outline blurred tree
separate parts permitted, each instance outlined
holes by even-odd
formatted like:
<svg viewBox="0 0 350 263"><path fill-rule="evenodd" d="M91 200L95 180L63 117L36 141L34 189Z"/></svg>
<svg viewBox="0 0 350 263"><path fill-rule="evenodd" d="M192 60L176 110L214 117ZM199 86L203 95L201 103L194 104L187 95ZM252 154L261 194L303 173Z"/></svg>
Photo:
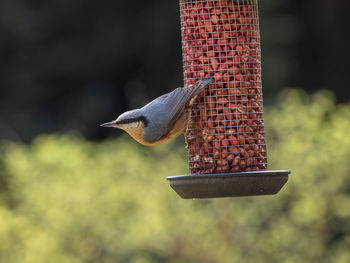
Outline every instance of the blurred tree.
<svg viewBox="0 0 350 263"><path fill-rule="evenodd" d="M267 262L322 262L346 263L350 261L350 181L349 177L350 139L348 132L350 128L350 105L335 105L333 94L323 91L310 97L298 90L287 90L279 96L279 105L266 109L266 132L268 136L268 157L271 169L289 168L293 171L288 183L277 196L197 200L182 200L172 191L165 180L165 176L186 173L187 167L184 148L178 148L171 143L151 148L142 147L128 137L110 140L100 143L89 142L77 136L58 135L40 136L29 146L17 143L7 143L2 146L0 179L8 185L0 193L0 262L64 262L223 262Z"/></svg>

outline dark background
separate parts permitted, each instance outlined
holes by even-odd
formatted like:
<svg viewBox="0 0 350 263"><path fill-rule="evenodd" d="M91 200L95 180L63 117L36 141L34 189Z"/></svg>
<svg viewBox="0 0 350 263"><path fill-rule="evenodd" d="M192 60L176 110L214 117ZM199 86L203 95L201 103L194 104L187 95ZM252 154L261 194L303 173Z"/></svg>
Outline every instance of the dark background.
<svg viewBox="0 0 350 263"><path fill-rule="evenodd" d="M98 140L117 133L115 130L99 128L99 124L113 119L124 111L141 106L149 100L182 85L182 66L179 10L178 1L150 0L119 1L55 0L1 0L0 6L0 138L29 142L40 133L63 132L77 130L89 139ZM279 91L286 87L298 87L310 92L325 88L333 91L337 96L337 102L349 101L350 62L349 2L344 0L310 0L306 1L286 0L264 0L260 2L260 13L263 62L263 85L265 105L273 104Z"/></svg>

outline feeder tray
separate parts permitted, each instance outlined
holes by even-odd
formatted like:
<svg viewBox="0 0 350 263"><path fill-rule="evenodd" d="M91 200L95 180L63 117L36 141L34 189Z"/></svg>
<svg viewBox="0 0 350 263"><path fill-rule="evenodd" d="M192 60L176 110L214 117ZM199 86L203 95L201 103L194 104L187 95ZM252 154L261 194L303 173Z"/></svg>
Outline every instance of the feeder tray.
<svg viewBox="0 0 350 263"><path fill-rule="evenodd" d="M170 176L166 179L170 181L170 185L178 195L185 199L223 197L236 197L262 195L270 195L277 194L282 187L287 182L290 171L284 170L278 171L266 171L246 172L230 173L208 174L185 175L181 176Z"/></svg>
<svg viewBox="0 0 350 263"><path fill-rule="evenodd" d="M189 175L168 177L171 186L182 198L201 198L264 195L276 194L287 181L290 170L270 171L268 168L264 128L262 84L261 79L261 58L260 35L257 0L180 0L180 13L184 82L185 86L193 84L201 79L211 77L213 81L202 93L198 95L193 104L186 132L186 142L188 147Z"/></svg>

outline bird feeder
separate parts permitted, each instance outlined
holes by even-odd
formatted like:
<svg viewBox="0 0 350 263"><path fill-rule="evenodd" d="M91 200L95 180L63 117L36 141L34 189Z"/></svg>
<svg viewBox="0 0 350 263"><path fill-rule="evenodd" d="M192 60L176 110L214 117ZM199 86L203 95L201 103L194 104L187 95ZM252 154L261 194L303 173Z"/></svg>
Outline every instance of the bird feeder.
<svg viewBox="0 0 350 263"><path fill-rule="evenodd" d="M285 170L275 171L268 170L264 128L262 83L261 78L261 60L260 37L257 0L180 0L180 9L184 79L185 85L193 84L200 79L207 77L212 77L213 81L196 99L193 106L186 134L190 175L174 176L167 177L172 188L183 198L203 198L276 194L288 180L289 171Z"/></svg>

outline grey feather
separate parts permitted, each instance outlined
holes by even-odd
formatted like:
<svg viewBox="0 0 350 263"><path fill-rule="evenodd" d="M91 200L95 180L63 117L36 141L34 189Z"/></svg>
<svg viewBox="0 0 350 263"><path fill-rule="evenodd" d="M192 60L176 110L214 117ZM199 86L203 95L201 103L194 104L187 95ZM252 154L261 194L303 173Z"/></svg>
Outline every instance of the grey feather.
<svg viewBox="0 0 350 263"><path fill-rule="evenodd" d="M163 95L160 97L154 100L140 109L143 115L148 119L150 123L148 127L144 132L144 140L151 143L156 141L169 132L173 127L175 123L181 115L189 100L196 96L205 86L199 81L191 86L183 88L177 88L171 92Z"/></svg>
<svg viewBox="0 0 350 263"><path fill-rule="evenodd" d="M114 123L115 124L125 124L136 121L143 121L145 126L143 136L144 141L151 143L156 142L169 132L174 126L176 122L181 116L191 100L197 96L211 81L211 78L206 78L190 86L183 88L177 88L171 92L163 95L155 99L146 105L139 109L128 111L120 115Z"/></svg>
<svg viewBox="0 0 350 263"><path fill-rule="evenodd" d="M188 91L182 88L177 88L175 90L160 97L141 108L141 111L145 117L149 120L149 125L144 132L144 140L151 143L159 140L163 136L168 133L174 124L172 124L174 117L178 112L181 108L181 106L185 106L186 102L185 98ZM176 108L176 111L173 110L174 104Z"/></svg>

